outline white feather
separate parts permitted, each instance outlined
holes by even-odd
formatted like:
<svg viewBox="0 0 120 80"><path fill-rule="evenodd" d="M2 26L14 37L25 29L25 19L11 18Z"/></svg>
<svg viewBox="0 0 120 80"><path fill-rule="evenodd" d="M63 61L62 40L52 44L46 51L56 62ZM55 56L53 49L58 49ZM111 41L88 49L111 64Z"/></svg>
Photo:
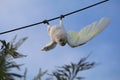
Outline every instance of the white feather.
<svg viewBox="0 0 120 80"><path fill-rule="evenodd" d="M79 31L81 32L72 32L74 31L68 32L67 38L68 44L72 47L76 47L86 43L87 42L93 38L106 28L110 21L110 20L106 18L102 18L99 22L94 22L91 24L85 27L81 30Z"/></svg>

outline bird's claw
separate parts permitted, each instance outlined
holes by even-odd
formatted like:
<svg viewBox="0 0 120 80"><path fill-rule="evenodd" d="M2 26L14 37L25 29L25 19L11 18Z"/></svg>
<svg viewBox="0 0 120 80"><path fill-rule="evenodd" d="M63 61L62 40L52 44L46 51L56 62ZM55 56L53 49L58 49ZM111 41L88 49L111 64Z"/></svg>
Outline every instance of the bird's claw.
<svg viewBox="0 0 120 80"><path fill-rule="evenodd" d="M48 51L50 49L47 47L45 47L40 50L42 51Z"/></svg>

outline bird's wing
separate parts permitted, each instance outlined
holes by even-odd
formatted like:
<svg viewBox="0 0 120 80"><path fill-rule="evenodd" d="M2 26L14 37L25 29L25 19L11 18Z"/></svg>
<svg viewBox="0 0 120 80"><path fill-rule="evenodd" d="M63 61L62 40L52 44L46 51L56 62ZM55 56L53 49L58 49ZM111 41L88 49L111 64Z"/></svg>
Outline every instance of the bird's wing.
<svg viewBox="0 0 120 80"><path fill-rule="evenodd" d="M106 28L110 21L108 18L103 18L98 22L94 22L91 24L85 27L81 30L79 31L81 32L71 32L73 31L69 32L68 31L67 40L68 40L68 44L72 47L76 47L86 43L87 42L97 35Z"/></svg>
<svg viewBox="0 0 120 80"><path fill-rule="evenodd" d="M50 41L46 46L41 49L41 51L48 51L56 47L57 43L53 42L55 41Z"/></svg>

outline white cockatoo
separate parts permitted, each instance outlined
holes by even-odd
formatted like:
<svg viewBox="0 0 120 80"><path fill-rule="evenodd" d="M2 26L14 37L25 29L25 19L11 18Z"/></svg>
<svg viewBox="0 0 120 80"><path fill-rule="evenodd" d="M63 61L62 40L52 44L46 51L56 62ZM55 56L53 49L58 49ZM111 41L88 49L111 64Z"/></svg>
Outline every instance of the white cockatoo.
<svg viewBox="0 0 120 80"><path fill-rule="evenodd" d="M88 25L82 29L78 32L70 31L71 32L66 32L66 31L63 25L62 20L63 19L60 19L60 23L57 25L50 26L48 23L48 33L51 39L51 40L46 46L41 49L43 51L48 51L56 47L57 43L58 44L62 46L65 46L66 43L73 48L74 47L80 46L84 44L93 38L101 32L106 28L110 21L108 18L102 18L101 20L97 22L93 22L92 24Z"/></svg>

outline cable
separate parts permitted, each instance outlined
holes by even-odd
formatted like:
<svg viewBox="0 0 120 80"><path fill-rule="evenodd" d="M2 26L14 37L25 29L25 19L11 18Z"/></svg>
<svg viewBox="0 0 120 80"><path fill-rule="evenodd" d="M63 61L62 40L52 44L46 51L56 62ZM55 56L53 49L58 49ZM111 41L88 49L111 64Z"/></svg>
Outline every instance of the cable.
<svg viewBox="0 0 120 80"><path fill-rule="evenodd" d="M104 0L100 2L94 4L80 9L66 14L60 16L46 20L39 22L35 23L25 26L14 29L13 29L6 31L0 33L0 35L8 33L19 30L23 29L34 26L40 24L45 23L47 20L48 22L61 18L61 16L63 17L76 13L87 9L95 6L108 1L110 0Z"/></svg>

